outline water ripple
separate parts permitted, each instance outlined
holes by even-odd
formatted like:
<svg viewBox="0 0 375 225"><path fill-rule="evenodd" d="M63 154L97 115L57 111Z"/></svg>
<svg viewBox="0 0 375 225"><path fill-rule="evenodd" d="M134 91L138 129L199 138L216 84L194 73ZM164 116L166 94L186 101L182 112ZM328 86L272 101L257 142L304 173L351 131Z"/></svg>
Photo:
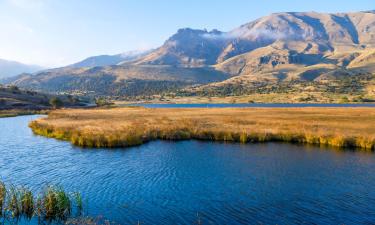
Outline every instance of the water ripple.
<svg viewBox="0 0 375 225"><path fill-rule="evenodd" d="M27 116L14 118L0 119L0 177L7 182L27 186L37 191L42 186L50 183L59 184L71 191L80 191L88 203L87 208L91 215L103 215L112 220L126 224L195 224L199 222L203 224L369 224L375 223L375 159L374 155L357 152L343 152L339 154L332 151L322 151L302 146L283 144L260 144L246 145L199 142L195 141L173 142L152 142L135 148L110 150L106 149L91 150L76 148L65 142L33 135L26 124L36 116Z"/></svg>

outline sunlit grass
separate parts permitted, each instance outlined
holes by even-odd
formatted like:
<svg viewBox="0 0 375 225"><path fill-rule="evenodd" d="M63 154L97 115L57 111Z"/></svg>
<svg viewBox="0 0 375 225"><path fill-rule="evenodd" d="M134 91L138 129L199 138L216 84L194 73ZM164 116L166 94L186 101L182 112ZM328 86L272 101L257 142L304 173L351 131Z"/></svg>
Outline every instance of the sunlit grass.
<svg viewBox="0 0 375 225"><path fill-rule="evenodd" d="M281 142L304 143L340 147L349 147L373 150L375 145L375 109L369 108L192 108L158 109L136 108L116 108L118 109L62 110L51 112L48 117L31 122L30 126L35 134L69 141L78 146L87 147L125 147L137 145L157 139L170 140L177 140L196 139L203 140L248 143L255 142Z"/></svg>

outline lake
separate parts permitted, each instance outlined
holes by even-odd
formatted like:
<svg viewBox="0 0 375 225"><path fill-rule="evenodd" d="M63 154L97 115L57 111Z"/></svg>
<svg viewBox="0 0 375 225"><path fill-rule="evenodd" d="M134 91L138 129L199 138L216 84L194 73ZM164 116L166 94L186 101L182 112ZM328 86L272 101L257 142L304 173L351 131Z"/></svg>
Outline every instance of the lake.
<svg viewBox="0 0 375 225"><path fill-rule="evenodd" d="M6 182L18 185L25 185L37 191L46 184L59 184L69 191L78 191L82 193L86 203L85 207L89 215L94 216L102 215L111 220L124 224L196 224L200 221L203 224L302 224L375 224L375 155L371 153L346 151L307 146L276 143L240 145L236 144L189 141L173 142L157 141L126 149L84 149L73 147L70 143L33 135L27 124L40 116L24 116L0 119L0 178Z"/></svg>

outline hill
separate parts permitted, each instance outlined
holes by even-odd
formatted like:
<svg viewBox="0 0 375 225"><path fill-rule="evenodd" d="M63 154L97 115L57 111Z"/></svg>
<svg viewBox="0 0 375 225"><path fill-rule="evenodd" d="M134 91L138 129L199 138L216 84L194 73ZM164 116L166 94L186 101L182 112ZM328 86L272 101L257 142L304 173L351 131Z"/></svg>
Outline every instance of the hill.
<svg viewBox="0 0 375 225"><path fill-rule="evenodd" d="M145 65L138 66L130 65L122 65L120 66L92 67L75 69L71 68L59 69L42 72L35 75L24 74L18 77L12 84L23 87L50 92L56 92L62 94L95 95L118 96L124 96L151 95L166 91L173 91L183 87L195 84L205 84L217 81L221 81L229 78L226 74L208 67L200 68L191 68L177 67L165 65L155 65L151 66Z"/></svg>
<svg viewBox="0 0 375 225"><path fill-rule="evenodd" d="M150 51L132 51L128 52L125 52L121 54L113 55L107 55L93 56L85 59L81 61L68 66L66 67L73 68L93 67L104 66L115 65L135 60L140 58L146 55Z"/></svg>
<svg viewBox="0 0 375 225"><path fill-rule="evenodd" d="M18 75L22 73L31 73L36 72L43 69L43 68L38 66L32 65L28 65L13 61L6 60L2 59L0 59L0 80L6 78Z"/></svg>
<svg viewBox="0 0 375 225"><path fill-rule="evenodd" d="M9 110L28 111L32 110L36 111L40 110L44 110L52 108L51 101L54 98L59 100L62 106L70 107L79 106L83 106L82 102L78 98L70 96L59 96L32 91L21 89L15 86L4 86L0 85L0 118L3 110Z"/></svg>

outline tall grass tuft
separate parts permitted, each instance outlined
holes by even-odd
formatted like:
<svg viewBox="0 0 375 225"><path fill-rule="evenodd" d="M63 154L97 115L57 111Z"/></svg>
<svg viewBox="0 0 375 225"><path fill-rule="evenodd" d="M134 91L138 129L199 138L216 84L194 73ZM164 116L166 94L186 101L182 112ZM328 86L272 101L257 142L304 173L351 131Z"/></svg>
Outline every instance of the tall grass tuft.
<svg viewBox="0 0 375 225"><path fill-rule="evenodd" d="M57 187L56 187L51 186L47 187L42 195L41 200L42 201L40 207L41 207L40 211L41 213L45 218L45 219L49 221L54 220L64 220L68 218L71 214L71 200L68 194L61 188Z"/></svg>
<svg viewBox="0 0 375 225"><path fill-rule="evenodd" d="M77 208L77 213L79 217L83 212L83 203L82 196L79 192L75 192L77 193L74 193L74 197Z"/></svg>
<svg viewBox="0 0 375 225"><path fill-rule="evenodd" d="M4 214L3 213L5 205L6 197L6 187L4 183L2 182L0 182L0 216L1 218Z"/></svg>
<svg viewBox="0 0 375 225"><path fill-rule="evenodd" d="M13 186L7 189L6 185L2 182L0 182L0 218L3 218L17 221L22 218L29 220L36 216L39 218L39 221L57 222L61 222L65 221L72 216L72 202L75 201L77 214L80 216L83 210L82 198L79 193L69 194L60 187L50 186L46 187L36 199L32 191L24 187L20 188Z"/></svg>
<svg viewBox="0 0 375 225"><path fill-rule="evenodd" d="M21 191L20 202L21 200L21 211L22 215L26 217L27 219L31 219L33 217L34 213L34 198L33 193L29 190L25 188L24 187Z"/></svg>

